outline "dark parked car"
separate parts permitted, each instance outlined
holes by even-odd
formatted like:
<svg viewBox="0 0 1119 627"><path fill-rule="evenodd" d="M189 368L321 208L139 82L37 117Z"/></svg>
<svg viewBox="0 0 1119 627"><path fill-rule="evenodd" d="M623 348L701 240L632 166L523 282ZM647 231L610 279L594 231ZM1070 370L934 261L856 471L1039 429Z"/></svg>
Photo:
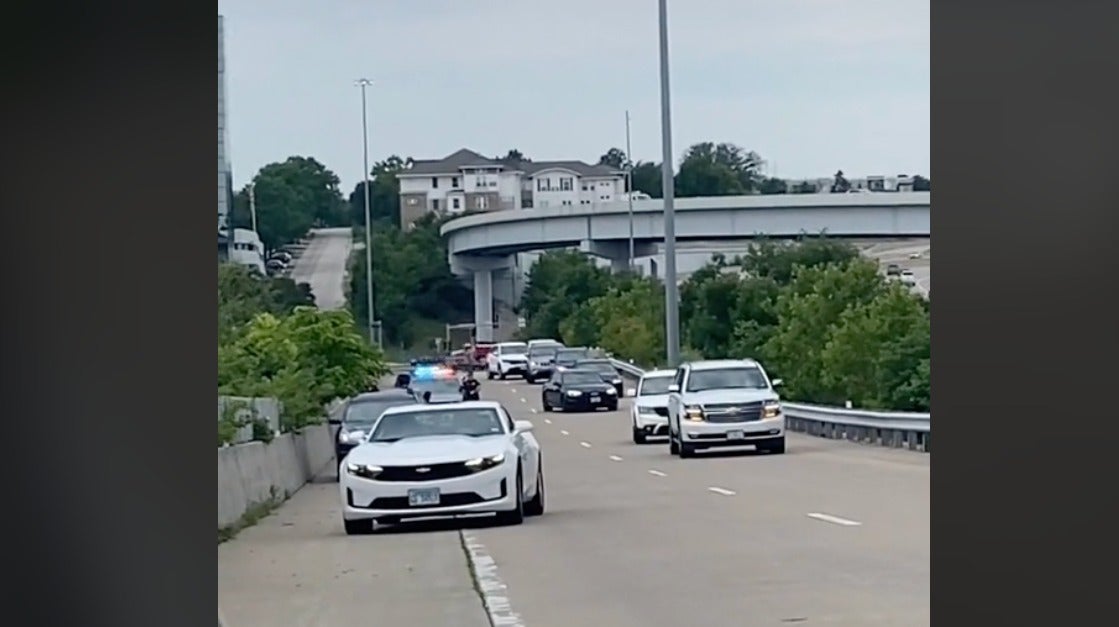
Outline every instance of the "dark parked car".
<svg viewBox="0 0 1119 627"><path fill-rule="evenodd" d="M542 392L542 404L545 412L550 412L557 408L566 411L593 411L603 407L613 412L618 406L618 396L613 386L603 381L601 376L593 370L566 369L556 371L551 378L544 386Z"/></svg>
<svg viewBox="0 0 1119 627"><path fill-rule="evenodd" d="M605 382L613 386L619 398L624 395L624 387L622 379L616 368L611 363L609 359L601 358L595 358L593 359L584 359L577 362L575 367L580 370L592 370L598 373Z"/></svg>
<svg viewBox="0 0 1119 627"><path fill-rule="evenodd" d="M900 264L892 263L887 266L886 271L886 276L896 276L901 274L901 269L899 265Z"/></svg>
<svg viewBox="0 0 1119 627"><path fill-rule="evenodd" d="M339 427L334 436L336 463L340 468L341 462L351 450L360 444L381 414L388 408L416 403L416 399L406 390L394 390L364 393L349 400L337 415L330 418L330 425Z"/></svg>
<svg viewBox="0 0 1119 627"><path fill-rule="evenodd" d="M587 359L592 357L589 347L569 347L558 349L554 360L555 368L573 368L579 360Z"/></svg>

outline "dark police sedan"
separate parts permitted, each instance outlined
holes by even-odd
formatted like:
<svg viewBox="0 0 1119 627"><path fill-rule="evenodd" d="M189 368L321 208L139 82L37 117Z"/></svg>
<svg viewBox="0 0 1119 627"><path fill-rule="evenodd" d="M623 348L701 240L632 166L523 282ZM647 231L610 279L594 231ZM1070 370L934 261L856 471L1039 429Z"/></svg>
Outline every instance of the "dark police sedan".
<svg viewBox="0 0 1119 627"><path fill-rule="evenodd" d="M599 374L593 370L565 369L556 371L542 389L542 404L545 412L550 412L557 408L566 411L592 411L602 408L612 411L618 408L618 395L613 386L605 382Z"/></svg>
<svg viewBox="0 0 1119 627"><path fill-rule="evenodd" d="M336 417L331 417L328 423L339 427L334 439L336 462L339 467L342 461L350 451L361 443L381 414L390 407L413 404L417 402L413 395L404 390L394 389L391 390L361 394L349 400Z"/></svg>
<svg viewBox="0 0 1119 627"><path fill-rule="evenodd" d="M601 358L595 358L593 359L583 359L576 362L575 368L582 370L593 370L599 374L605 382L613 386L618 397L624 396L624 387L622 379L618 372L609 359Z"/></svg>

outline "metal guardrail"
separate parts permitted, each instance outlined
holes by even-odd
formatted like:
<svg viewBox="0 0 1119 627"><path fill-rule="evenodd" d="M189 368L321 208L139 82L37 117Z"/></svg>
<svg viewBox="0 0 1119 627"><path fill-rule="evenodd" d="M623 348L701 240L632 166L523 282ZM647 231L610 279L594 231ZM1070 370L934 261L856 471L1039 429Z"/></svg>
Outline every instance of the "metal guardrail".
<svg viewBox="0 0 1119 627"><path fill-rule="evenodd" d="M931 452L931 413L891 412L841 408L795 403L783 403L787 429L812 435L834 439L841 439L890 447ZM643 369L629 362L611 358L612 365L622 373L637 378L645 374Z"/></svg>

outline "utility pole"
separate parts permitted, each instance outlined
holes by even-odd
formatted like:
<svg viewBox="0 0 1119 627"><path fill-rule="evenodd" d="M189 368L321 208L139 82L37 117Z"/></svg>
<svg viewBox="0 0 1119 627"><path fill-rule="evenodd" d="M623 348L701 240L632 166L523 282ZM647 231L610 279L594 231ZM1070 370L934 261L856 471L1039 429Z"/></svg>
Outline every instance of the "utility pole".
<svg viewBox="0 0 1119 627"><path fill-rule="evenodd" d="M379 331L379 324L376 318L374 306L371 222L370 187L370 172L368 150L367 102L366 88L373 83L370 79L362 78L355 82L361 88L362 111L364 194L365 239L366 269L367 313L369 341L383 348L381 334L375 330Z"/></svg>
<svg viewBox="0 0 1119 627"><path fill-rule="evenodd" d="M249 204L251 219L251 227L254 232L257 232L257 218L255 196L255 185L251 181L248 185L249 199Z"/></svg>
<svg viewBox="0 0 1119 627"><path fill-rule="evenodd" d="M674 368L679 365L680 342L679 335L679 304L677 280L674 203L673 155L671 129L667 13L667 0L659 0L660 87L661 101L662 155L662 183L664 208L665 300L666 346L668 368Z"/></svg>
<svg viewBox="0 0 1119 627"><path fill-rule="evenodd" d="M630 120L629 110L625 111L626 129L626 170L629 226L629 246L628 267L631 272L636 272L635 263L634 226L633 203L633 191L632 176L633 162L631 153Z"/></svg>

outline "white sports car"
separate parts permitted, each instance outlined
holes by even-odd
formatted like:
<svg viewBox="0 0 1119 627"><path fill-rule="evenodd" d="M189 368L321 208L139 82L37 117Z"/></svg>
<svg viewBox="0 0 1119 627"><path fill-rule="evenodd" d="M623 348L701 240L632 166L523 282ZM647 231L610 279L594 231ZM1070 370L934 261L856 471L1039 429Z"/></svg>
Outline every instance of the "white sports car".
<svg viewBox="0 0 1119 627"><path fill-rule="evenodd" d="M375 423L364 442L350 452L344 461L340 480L344 527L348 534L368 533L376 523L394 524L406 518L495 513L504 524L520 524L525 517L544 513L545 491L540 446L528 421L514 421L503 405L489 400L445 404L400 406L387 409Z"/></svg>

